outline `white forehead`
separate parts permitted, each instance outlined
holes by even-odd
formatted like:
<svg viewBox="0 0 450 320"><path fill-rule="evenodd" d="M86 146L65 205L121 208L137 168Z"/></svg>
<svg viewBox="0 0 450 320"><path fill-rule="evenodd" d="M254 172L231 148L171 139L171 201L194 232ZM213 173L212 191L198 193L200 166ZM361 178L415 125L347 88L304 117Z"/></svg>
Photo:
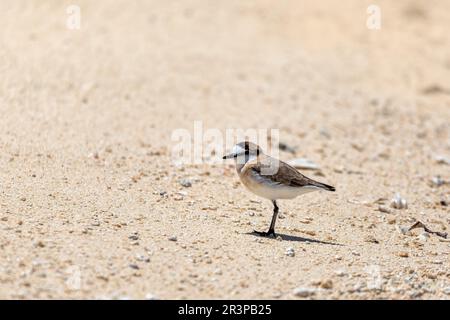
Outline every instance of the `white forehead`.
<svg viewBox="0 0 450 320"><path fill-rule="evenodd" d="M233 148L232 152L234 153L232 154L240 154L246 151L245 150L245 149L238 145L235 145Z"/></svg>

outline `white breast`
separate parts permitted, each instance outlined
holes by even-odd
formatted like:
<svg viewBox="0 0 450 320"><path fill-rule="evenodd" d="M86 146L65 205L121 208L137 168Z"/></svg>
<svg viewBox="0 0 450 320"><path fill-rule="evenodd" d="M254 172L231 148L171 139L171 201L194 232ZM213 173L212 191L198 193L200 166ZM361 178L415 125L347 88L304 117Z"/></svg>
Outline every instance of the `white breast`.
<svg viewBox="0 0 450 320"><path fill-rule="evenodd" d="M253 193L261 197L272 200L283 199L291 199L303 194L321 189L313 186L299 187L292 187L283 185L279 183L274 182L268 178L255 173L255 174L250 175L243 179L241 179L244 185Z"/></svg>

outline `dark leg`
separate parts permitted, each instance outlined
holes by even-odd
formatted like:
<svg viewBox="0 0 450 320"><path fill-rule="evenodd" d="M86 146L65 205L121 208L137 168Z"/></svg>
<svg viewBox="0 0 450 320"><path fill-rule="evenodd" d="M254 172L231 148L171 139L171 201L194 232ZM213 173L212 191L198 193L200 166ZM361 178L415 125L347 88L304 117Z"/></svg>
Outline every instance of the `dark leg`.
<svg viewBox="0 0 450 320"><path fill-rule="evenodd" d="M272 237L276 238L275 230L275 226L278 213L279 209L277 205L275 200L272 201L274 207L272 219L268 232L263 232L255 231L253 232L261 236L274 236Z"/></svg>

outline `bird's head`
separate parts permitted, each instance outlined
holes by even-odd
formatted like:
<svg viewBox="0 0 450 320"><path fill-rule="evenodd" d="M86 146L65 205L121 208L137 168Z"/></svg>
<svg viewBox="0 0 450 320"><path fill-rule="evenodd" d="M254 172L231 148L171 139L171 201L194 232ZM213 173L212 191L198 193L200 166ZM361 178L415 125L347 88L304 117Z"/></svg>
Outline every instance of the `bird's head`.
<svg viewBox="0 0 450 320"><path fill-rule="evenodd" d="M257 145L253 143L248 141L244 141L239 143L234 146L232 152L229 154L224 156L223 159L229 159L233 158L235 159L237 163L245 164L250 159L254 158L263 153L261 148Z"/></svg>

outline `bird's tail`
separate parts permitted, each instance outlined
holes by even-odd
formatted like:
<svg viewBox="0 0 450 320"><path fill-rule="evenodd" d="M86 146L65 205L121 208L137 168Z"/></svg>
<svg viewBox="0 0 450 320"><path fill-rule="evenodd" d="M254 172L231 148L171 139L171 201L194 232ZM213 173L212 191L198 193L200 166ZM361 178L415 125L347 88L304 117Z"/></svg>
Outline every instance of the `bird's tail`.
<svg viewBox="0 0 450 320"><path fill-rule="evenodd" d="M334 192L336 190L335 187L322 183L315 181L311 184L317 187L325 190Z"/></svg>

